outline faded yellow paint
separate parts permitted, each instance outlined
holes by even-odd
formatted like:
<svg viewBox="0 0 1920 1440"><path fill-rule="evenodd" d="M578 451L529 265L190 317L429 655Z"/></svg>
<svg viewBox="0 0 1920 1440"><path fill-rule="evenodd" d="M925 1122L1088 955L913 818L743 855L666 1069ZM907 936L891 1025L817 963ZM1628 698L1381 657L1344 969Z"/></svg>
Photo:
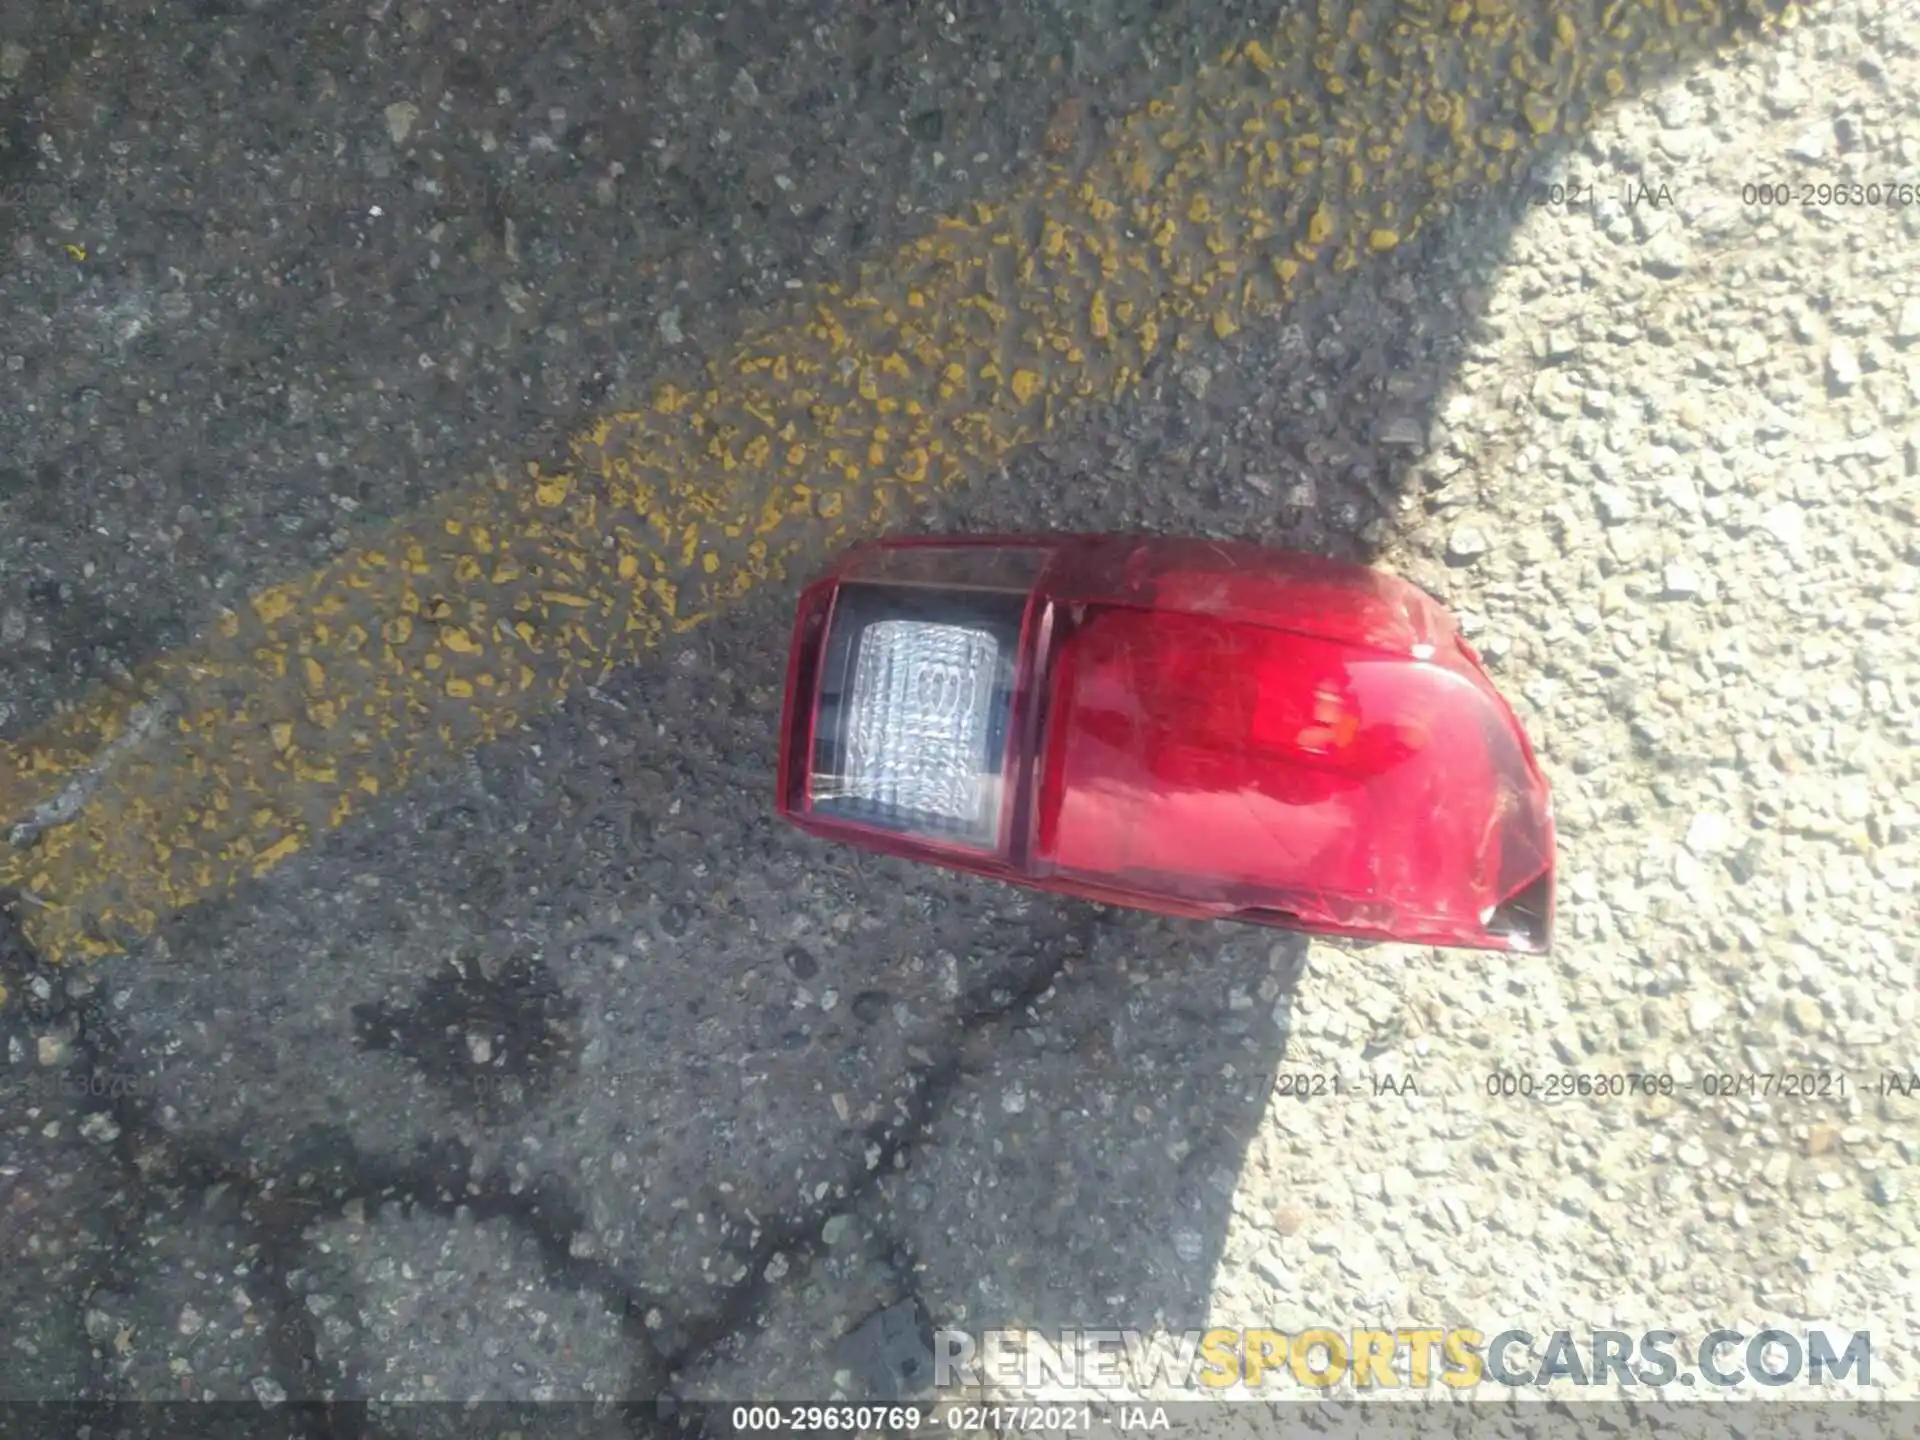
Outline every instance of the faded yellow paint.
<svg viewBox="0 0 1920 1440"><path fill-rule="evenodd" d="M1123 397L1162 348L1206 343L1277 313L1306 286L1413 239L1469 185L1514 175L1546 133L1576 134L1598 106L1652 72L1720 48L1735 28L1720 0L1401 1L1369 10L1325 0L1126 117L1105 153L1081 170L1051 164L1006 197L973 203L843 284L821 286L762 319L702 371L664 378L638 409L599 418L574 439L568 465L486 475L315 573L268 589L218 618L196 644L146 665L132 685L101 691L27 738L0 746L0 823L21 821L99 759L106 774L76 819L47 826L29 849L0 848L0 881L33 892L22 914L31 939L53 960L118 949L169 913L266 871L354 812L354 797L385 796L446 756L505 734L576 687L897 514L912 491L974 478L1088 402ZM194 724L167 725L107 756L138 702L161 696Z"/></svg>

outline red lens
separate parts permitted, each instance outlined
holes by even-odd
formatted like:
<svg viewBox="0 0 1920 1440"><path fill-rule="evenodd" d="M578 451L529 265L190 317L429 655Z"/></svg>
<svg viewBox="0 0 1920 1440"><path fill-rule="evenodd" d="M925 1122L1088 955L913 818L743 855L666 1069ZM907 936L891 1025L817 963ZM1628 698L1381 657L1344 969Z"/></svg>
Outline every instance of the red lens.
<svg viewBox="0 0 1920 1440"><path fill-rule="evenodd" d="M1472 677L1444 666L1214 617L1111 608L1088 613L1060 642L1048 684L1053 700L1039 805L1035 861L1059 874L1325 927L1451 943L1482 943L1497 908L1547 869L1526 757L1504 735Z"/></svg>

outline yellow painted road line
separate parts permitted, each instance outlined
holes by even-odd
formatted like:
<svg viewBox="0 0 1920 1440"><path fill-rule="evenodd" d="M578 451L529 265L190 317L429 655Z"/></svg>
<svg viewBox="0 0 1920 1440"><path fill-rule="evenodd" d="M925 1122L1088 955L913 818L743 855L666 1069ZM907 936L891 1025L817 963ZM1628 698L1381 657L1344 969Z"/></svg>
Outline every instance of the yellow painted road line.
<svg viewBox="0 0 1920 1440"><path fill-rule="evenodd" d="M310 576L260 591L190 647L158 658L128 690L104 693L0 754L0 823L18 844L0 845L0 883L21 888L28 936L53 960L116 951L173 912L266 871L429 765L510 730L566 693L888 516L906 493L975 476L1088 401L1126 395L1149 359L1278 313L1301 288L1405 242L1472 184L1500 182L1650 73L1707 57L1766 19L1707 0L1409 0L1363 7L1326 0L1133 113L1087 170L1047 169L1010 197L951 216L846 287L824 286L763 322L697 379L661 384L643 409L604 418L574 440L568 468L490 474Z"/></svg>

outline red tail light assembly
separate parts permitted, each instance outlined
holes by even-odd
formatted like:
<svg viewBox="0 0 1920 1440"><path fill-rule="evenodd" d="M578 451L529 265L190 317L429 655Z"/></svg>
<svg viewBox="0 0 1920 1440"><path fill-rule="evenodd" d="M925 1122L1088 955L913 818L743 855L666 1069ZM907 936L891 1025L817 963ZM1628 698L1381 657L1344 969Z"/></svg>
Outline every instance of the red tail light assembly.
<svg viewBox="0 0 1920 1440"><path fill-rule="evenodd" d="M778 811L804 830L830 839L1082 898L1188 917L1239 920L1319 933L1483 949L1544 951L1551 941L1554 840L1548 789L1519 723L1442 607L1414 585L1369 568L1244 544L1118 536L911 538L857 546L803 592L793 633L778 779Z"/></svg>

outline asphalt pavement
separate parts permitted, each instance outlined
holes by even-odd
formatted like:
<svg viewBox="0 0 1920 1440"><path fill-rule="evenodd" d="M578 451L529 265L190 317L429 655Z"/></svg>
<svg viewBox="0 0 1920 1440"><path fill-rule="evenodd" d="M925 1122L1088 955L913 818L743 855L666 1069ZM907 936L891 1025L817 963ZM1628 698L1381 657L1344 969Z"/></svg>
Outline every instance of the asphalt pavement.
<svg viewBox="0 0 1920 1440"><path fill-rule="evenodd" d="M799 582L840 543L882 531L1080 529L1232 536L1403 566L1499 632L1501 600L1558 589L1600 542L1554 510L1577 492L1502 488L1526 442L1470 452L1481 512L1462 521L1439 436L1520 337L1542 371L1564 361L1553 295L1609 292L1605 260L1526 249L1569 163L1619 187L1626 141L1590 139L1654 93L1731 94L1808 24L1794 7L1216 4L1106 0L1006 4L376 4L76 3L0 5L0 1206L0 1399L240 1401L312 1431L283 1400L630 1402L924 1395L934 1329L1238 1325L1253 1276L1322 1262L1245 1246L1241 1232L1312 1238L1315 1186L1397 1170L1334 1136L1276 1142L1276 1076L1295 1066L1397 1054L1485 1018L1435 1019L1458 975L1506 963L1162 919L1022 892L804 839L770 811L788 621ZM1898 800L1908 692L1863 661L1890 738L1866 769L1863 963L1910 970L1912 803ZM1912 342L1890 261L1852 291L1900 318L1866 368L1815 335L1828 390L1873 396L1890 443L1873 493L1888 573L1914 570L1912 401L1878 403ZM1602 799L1568 721L1543 750L1593 832L1695 808L1642 745ZM1609 967L1629 1008L1667 993L1632 921L1591 921L1575 890L1559 975ZM1898 24L1860 7L1807 53L1881 97L1916 72ZM1501 371L1479 402L1605 430L1604 380L1551 395ZM1515 695L1565 663L1530 601L1486 649ZM1920 1253L1898 1185L1912 1114L1861 1177L1889 1253ZM1350 1103L1344 1123L1460 1139L1455 1158L1400 1165L1423 1188L1473 1149L1457 1124ZM1918 180L1911 123L1868 121L1848 137ZM1636 275L1710 269L1629 226ZM1565 1209L1558 1169L1479 1209ZM1700 576L1619 547L1596 586L1645 563L1692 597ZM570 1423L620 1434L659 1423L653 1410L576 1410ZM1696 950L1773 957L1725 914ZM1875 213L1889 257L1913 250L1918 207ZM1363 1275L1362 1299L1408 1324L1425 1303ZM1755 263L1808 264L1806 235L1761 237ZM1840 1002L1792 1029L1852 1045ZM1727 1002L1729 1032L1752 1047L1762 1011ZM1882 1069L1906 1041L1858 1029ZM1780 947L1839 944L1802 920ZM1661 301L1630 295L1637 345ZM1481 1294L1445 1323L1496 1322ZM1700 150L1745 134L1732 107Z"/></svg>

